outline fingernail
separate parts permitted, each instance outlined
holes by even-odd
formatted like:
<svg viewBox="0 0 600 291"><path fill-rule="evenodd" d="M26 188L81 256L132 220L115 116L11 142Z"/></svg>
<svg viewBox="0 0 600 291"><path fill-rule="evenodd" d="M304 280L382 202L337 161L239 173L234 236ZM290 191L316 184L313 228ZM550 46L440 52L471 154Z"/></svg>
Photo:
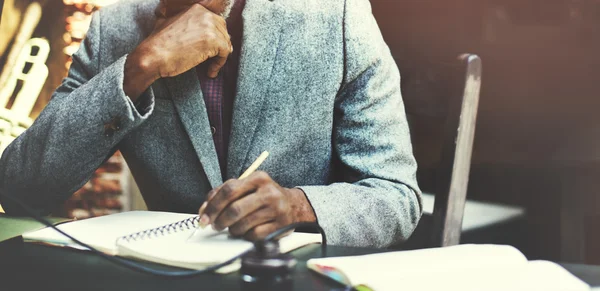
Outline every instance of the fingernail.
<svg viewBox="0 0 600 291"><path fill-rule="evenodd" d="M200 227L203 229L209 224L209 217L205 214L203 214L200 219L199 222Z"/></svg>

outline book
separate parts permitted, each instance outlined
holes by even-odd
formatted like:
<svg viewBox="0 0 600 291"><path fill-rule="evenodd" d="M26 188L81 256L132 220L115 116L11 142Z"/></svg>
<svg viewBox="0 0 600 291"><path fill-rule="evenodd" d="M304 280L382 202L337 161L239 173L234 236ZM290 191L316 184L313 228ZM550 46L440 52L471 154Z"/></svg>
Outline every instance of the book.
<svg viewBox="0 0 600 291"><path fill-rule="evenodd" d="M506 290L583 291L591 290L589 286L557 264L547 261L528 261L520 251L510 246L494 245L460 245L456 246L407 251L400 251L357 256L310 259L307 263L307 268L360 291L369 290L382 291L395 290L433 290L502 291Z"/></svg>
<svg viewBox="0 0 600 291"><path fill-rule="evenodd" d="M227 231L216 231L209 228L202 229L198 228L198 215L163 212L145 211L131 211L61 224L56 227L81 241L109 255L125 257L188 269L203 269L224 262L249 250L253 247L253 243L239 238L232 238ZM23 234L24 241L28 242L80 249L87 249L76 244L68 238L51 228L46 228ZM279 240L281 252L287 252L312 243L321 243L321 236L317 234L295 232ZM225 273L236 270L239 264L228 268L220 269L221 273Z"/></svg>

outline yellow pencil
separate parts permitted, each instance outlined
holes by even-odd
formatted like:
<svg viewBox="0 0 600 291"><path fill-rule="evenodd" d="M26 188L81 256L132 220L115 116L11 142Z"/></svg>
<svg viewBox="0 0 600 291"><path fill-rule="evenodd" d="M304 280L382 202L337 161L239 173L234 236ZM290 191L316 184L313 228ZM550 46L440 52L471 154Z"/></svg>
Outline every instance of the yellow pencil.
<svg viewBox="0 0 600 291"><path fill-rule="evenodd" d="M238 179L243 179L247 177L253 173L266 159L269 155L269 151L265 151L261 153L261 154L250 166Z"/></svg>

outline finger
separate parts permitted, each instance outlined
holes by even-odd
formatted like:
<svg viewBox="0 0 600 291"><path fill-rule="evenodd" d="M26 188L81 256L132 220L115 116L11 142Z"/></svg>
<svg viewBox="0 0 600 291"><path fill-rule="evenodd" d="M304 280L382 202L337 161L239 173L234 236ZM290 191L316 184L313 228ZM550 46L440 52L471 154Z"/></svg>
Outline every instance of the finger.
<svg viewBox="0 0 600 291"><path fill-rule="evenodd" d="M220 32L224 39L230 42L231 38L229 33L227 29L227 24L224 18L220 16L214 16L214 22L213 22L217 30Z"/></svg>
<svg viewBox="0 0 600 291"><path fill-rule="evenodd" d="M159 4L157 6L154 12L156 18L155 29L158 28L162 27L162 26L166 20L166 7L164 3L165 0L161 0Z"/></svg>
<svg viewBox="0 0 600 291"><path fill-rule="evenodd" d="M227 29L227 24L224 18L220 16L214 16L214 20L215 18L214 24L216 28L221 34L222 38L227 41L228 46L230 49L230 54L233 50L233 47L231 41L231 37Z"/></svg>
<svg viewBox="0 0 600 291"><path fill-rule="evenodd" d="M210 78L217 78L220 71L226 63L227 59L227 57L222 57L218 56L210 60L210 62L207 71L207 76Z"/></svg>
<svg viewBox="0 0 600 291"><path fill-rule="evenodd" d="M231 36L225 31L224 35L222 31L222 34L224 39L226 44L227 44L227 48L229 48L229 54L233 52L233 46L231 40Z"/></svg>
<svg viewBox="0 0 600 291"><path fill-rule="evenodd" d="M233 224L229 226L229 232L234 236L240 237L244 235L252 229L259 225L274 221L276 217L275 212L272 208L266 207L262 207L243 218L239 220Z"/></svg>
<svg viewBox="0 0 600 291"><path fill-rule="evenodd" d="M208 202L204 213L208 218L209 223L215 222L214 221L228 205L237 200L241 197L253 192L257 189L257 186L252 183L248 183L247 181L233 180L229 180L228 182L224 183Z"/></svg>
<svg viewBox="0 0 600 291"><path fill-rule="evenodd" d="M200 219L200 225L204 227L214 221L220 214L223 209L237 199L250 193L255 192L260 186L273 182L269 175L262 171L257 171L245 179L241 180L231 179L220 186L218 190L209 192L209 199L203 215ZM267 198L271 198L271 195L261 195Z"/></svg>
<svg viewBox="0 0 600 291"><path fill-rule="evenodd" d="M253 219L251 215L260 209L265 207L264 199L261 199L259 194L254 193L245 196L227 206L215 220L213 223L214 228L219 231L238 223L243 220ZM258 224L254 224L250 227L246 227L243 232L239 232L236 234L240 236L250 229ZM260 211L264 214L270 211ZM240 227L247 224L245 221ZM265 220L259 222L262 223L267 221Z"/></svg>
<svg viewBox="0 0 600 291"><path fill-rule="evenodd" d="M230 179L226 181L221 185L211 190L207 195L207 202L213 199L215 196L220 190L223 186L224 185L230 183L235 183L235 179Z"/></svg>
<svg viewBox="0 0 600 291"><path fill-rule="evenodd" d="M166 17L171 17L174 15L178 14L187 9L191 7L192 5L201 2L198 0L162 0L161 3L164 3L165 9L165 13Z"/></svg>
<svg viewBox="0 0 600 291"><path fill-rule="evenodd" d="M201 2L203 0L161 0L166 6L173 7L181 6L186 5L190 5Z"/></svg>
<svg viewBox="0 0 600 291"><path fill-rule="evenodd" d="M155 31L152 33L154 33L163 28L164 28L165 24L167 21L167 19L165 18L157 18L155 24Z"/></svg>
<svg viewBox="0 0 600 291"><path fill-rule="evenodd" d="M201 228L205 228L210 222L210 218L205 214L206 210L207 205L208 207L208 202L212 199L225 183L229 183L233 180L231 179L230 179L220 186L217 187L211 190L207 195L206 201L202 204L198 212L199 214L199 224Z"/></svg>
<svg viewBox="0 0 600 291"><path fill-rule="evenodd" d="M208 203L206 200L201 206L198 211L199 216L202 217L205 211L206 207Z"/></svg>
<svg viewBox="0 0 600 291"><path fill-rule="evenodd" d="M155 16L158 18L166 18L167 9L164 2L165 2L165 0L161 0L159 4L157 6L155 10Z"/></svg>
<svg viewBox="0 0 600 291"><path fill-rule="evenodd" d="M269 222L267 223L258 225L247 232L244 236L245 239L251 241L256 241L264 239L266 236L273 232L277 230L277 224L274 222Z"/></svg>
<svg viewBox="0 0 600 291"><path fill-rule="evenodd" d="M200 217L201 216L204 214L204 213L209 200L210 201L219 190L222 186L223 185L221 185L209 191L207 194L205 202L202 204L198 212ZM226 181L226 183L228 182L230 181Z"/></svg>
<svg viewBox="0 0 600 291"><path fill-rule="evenodd" d="M213 57L208 66L207 71L207 76L210 78L216 78L218 75L222 67L225 65L229 55L233 52L233 47L231 42L231 38L227 31L225 22L223 18L216 16L215 19L219 19L216 21L223 23L215 23L215 26L220 33L219 37L220 36L224 42L220 43L218 54L215 56L210 56Z"/></svg>
<svg viewBox="0 0 600 291"><path fill-rule="evenodd" d="M225 45L221 45L219 49L219 51L218 55L212 58L207 71L207 76L210 78L215 78L218 76L219 72L221 69L225 64L231 51L230 47Z"/></svg>

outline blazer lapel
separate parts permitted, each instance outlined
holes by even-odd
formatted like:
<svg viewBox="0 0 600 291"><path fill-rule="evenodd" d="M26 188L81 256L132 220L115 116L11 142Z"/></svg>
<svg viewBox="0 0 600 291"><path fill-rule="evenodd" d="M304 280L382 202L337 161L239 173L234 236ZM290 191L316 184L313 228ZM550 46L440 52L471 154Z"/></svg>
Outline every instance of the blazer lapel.
<svg viewBox="0 0 600 291"><path fill-rule="evenodd" d="M213 189L223 183L217 155L211 132L206 108L196 70L192 69L176 77L162 79L170 92L172 99L181 121L189 137L211 185Z"/></svg>
<svg viewBox="0 0 600 291"><path fill-rule="evenodd" d="M268 92L271 76L277 54L278 48L286 13L283 6L275 2L264 0L247 0L242 16L243 20L243 29L242 46L240 54L240 62L237 86L237 94L234 102L232 126L228 151L227 177L234 178L241 174L246 164L250 163L248 155L263 108L263 102Z"/></svg>

